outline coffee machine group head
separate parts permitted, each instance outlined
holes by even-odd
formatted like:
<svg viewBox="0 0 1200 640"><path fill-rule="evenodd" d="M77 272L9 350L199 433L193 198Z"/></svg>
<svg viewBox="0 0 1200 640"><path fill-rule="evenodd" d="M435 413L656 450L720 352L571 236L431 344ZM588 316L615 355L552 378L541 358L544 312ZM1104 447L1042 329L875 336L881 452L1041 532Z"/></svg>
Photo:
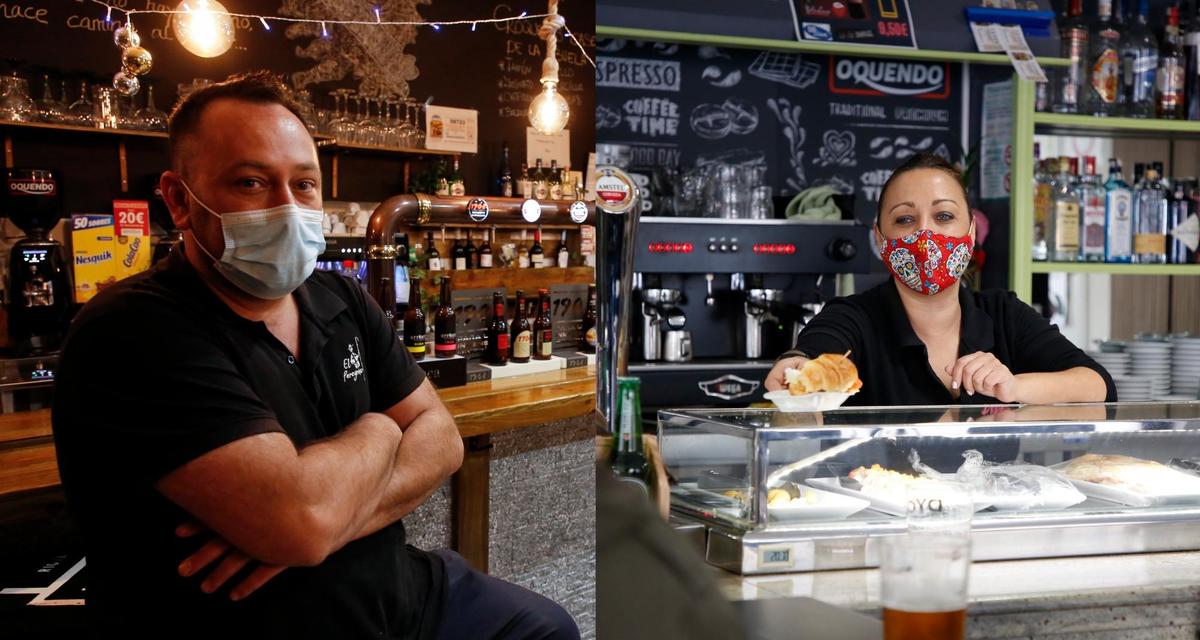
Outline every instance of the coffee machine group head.
<svg viewBox="0 0 1200 640"><path fill-rule="evenodd" d="M780 320L777 310L777 305L783 301L784 293L783 289L775 289L753 288L745 291L744 312L744 356L749 359L756 359L764 357L763 351L764 343L764 332L769 323L779 324ZM772 357L779 354L771 354Z"/></svg>
<svg viewBox="0 0 1200 640"><path fill-rule="evenodd" d="M71 287L63 246L48 236L49 232L62 217L60 186L56 172L44 169L15 169L8 169L3 201L0 206L4 215L26 234L25 238L14 244L10 254L5 306L7 311L10 347L18 355L28 355L57 349L66 325L71 297Z"/></svg>
<svg viewBox="0 0 1200 640"><path fill-rule="evenodd" d="M664 334L682 331L684 324L684 314L678 307L682 297L682 290L668 288L637 288L640 293L642 329L642 355L646 361L659 361L664 359L663 344ZM640 287L640 282L634 286Z"/></svg>

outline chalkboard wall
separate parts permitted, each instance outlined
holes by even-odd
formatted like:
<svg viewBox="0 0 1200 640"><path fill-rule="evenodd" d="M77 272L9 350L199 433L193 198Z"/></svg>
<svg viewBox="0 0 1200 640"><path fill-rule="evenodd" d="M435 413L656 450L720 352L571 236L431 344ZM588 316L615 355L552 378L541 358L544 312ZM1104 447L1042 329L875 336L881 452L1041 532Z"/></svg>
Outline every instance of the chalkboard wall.
<svg viewBox="0 0 1200 640"><path fill-rule="evenodd" d="M742 164L765 164L768 184L785 196L817 184L827 184L844 193L855 195L855 215L866 222L874 215L879 189L897 164L919 151L935 152L958 161L966 151L961 138L961 68L957 64L892 61L603 39L598 43L597 108L597 142L633 145L636 171L717 161Z"/></svg>
<svg viewBox="0 0 1200 640"><path fill-rule="evenodd" d="M238 20L235 47L218 58L202 59L187 52L174 40L167 16L135 16L134 23L155 62L148 79L155 87L157 107L167 111L176 99L177 85L197 78L222 79L231 74L263 67L282 74L295 86L309 89L319 107L332 107L329 91L339 88L386 92L479 111L479 155L463 155L463 171L470 193L488 193L499 168L501 142L510 143L514 172L525 157L526 106L537 90L544 44L536 37L538 20L492 25L445 27L438 31L408 27L328 26L329 39L321 38L321 26L274 23L268 33L257 21ZM29 79L35 99L42 94L42 74L50 74L56 98L60 79L68 79L69 100L77 98L80 81L107 82L118 68L119 58L103 8L86 0L20 0L0 4L0 71L15 71ZM54 167L62 171L67 211L105 211L121 193L115 140L107 136L13 131L14 159L17 165ZM230 12L317 18L373 19L371 4L381 5L385 17L401 20L450 20L544 13L546 6L543 0L383 0L375 4L359 0L225 0ZM582 170L593 144L594 87L592 70L573 43L563 39L558 46L562 82L560 88L572 108L571 130L572 166ZM347 154L340 160L340 200L379 200L402 190L402 161L394 156ZM140 196L166 164L165 140L128 138L131 196ZM559 5L572 31L594 55L595 3L569 0ZM129 8L173 8L175 3L127 0ZM329 199L330 154L322 154Z"/></svg>

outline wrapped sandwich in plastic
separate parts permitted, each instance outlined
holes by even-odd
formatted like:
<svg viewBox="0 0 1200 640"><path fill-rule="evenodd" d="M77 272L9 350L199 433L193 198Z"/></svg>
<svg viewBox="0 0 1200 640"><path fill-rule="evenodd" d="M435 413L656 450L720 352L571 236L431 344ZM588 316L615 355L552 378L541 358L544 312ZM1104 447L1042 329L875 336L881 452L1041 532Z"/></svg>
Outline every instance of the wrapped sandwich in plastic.
<svg viewBox="0 0 1200 640"><path fill-rule="evenodd" d="M913 451L912 460L914 468L924 475L955 480L971 486L977 502L985 502L998 511L1023 511L1064 509L1084 501L1086 497L1062 473L1046 467L1016 462L1004 463L992 463L985 460L979 451L969 450L963 453L964 462L954 474L942 474L921 463Z"/></svg>

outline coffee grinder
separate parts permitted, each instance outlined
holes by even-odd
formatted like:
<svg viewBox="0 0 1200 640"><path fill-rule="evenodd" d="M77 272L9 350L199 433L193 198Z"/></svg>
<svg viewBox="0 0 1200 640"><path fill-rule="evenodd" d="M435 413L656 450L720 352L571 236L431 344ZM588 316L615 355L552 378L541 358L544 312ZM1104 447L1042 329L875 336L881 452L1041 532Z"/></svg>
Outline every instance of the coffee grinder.
<svg viewBox="0 0 1200 640"><path fill-rule="evenodd" d="M72 294L64 247L58 242L49 238L48 233L62 217L60 186L56 172L44 169L15 169L8 169L1 212L27 236L15 243L11 249L6 287L5 307L7 312L10 350L17 356L45 353L58 349L67 321Z"/></svg>

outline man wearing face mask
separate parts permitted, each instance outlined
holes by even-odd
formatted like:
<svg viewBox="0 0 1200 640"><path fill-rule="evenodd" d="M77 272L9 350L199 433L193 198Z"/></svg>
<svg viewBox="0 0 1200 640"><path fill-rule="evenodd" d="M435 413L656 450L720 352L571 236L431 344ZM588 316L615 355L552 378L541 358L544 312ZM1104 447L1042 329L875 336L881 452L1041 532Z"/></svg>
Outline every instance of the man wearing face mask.
<svg viewBox="0 0 1200 640"><path fill-rule="evenodd" d="M462 463L462 442L452 417L396 336L384 314L353 280L313 270L323 248L321 178L315 146L284 86L259 72L197 90L176 107L170 119L171 170L163 174L159 186L184 242L150 271L104 290L79 313L64 346L56 387L53 423L63 485L85 537L88 577L87 607L102 637L404 638L408 639L497 638L576 639L579 631L564 610L541 596L476 572L452 551L427 553L407 545L402 518L427 499Z"/></svg>
<svg viewBox="0 0 1200 640"><path fill-rule="evenodd" d="M769 391L786 388L784 369L802 367L806 361L824 353L851 353L863 385L846 403L857 406L1014 403L1035 404L1116 401L1116 389L1108 373L1031 308L1006 291L973 292L959 284L975 245L974 221L958 171L937 155L924 154L913 157L897 168L881 190L875 232L883 260L893 278L871 290L831 302L801 331L796 350L779 358L764 383Z"/></svg>

